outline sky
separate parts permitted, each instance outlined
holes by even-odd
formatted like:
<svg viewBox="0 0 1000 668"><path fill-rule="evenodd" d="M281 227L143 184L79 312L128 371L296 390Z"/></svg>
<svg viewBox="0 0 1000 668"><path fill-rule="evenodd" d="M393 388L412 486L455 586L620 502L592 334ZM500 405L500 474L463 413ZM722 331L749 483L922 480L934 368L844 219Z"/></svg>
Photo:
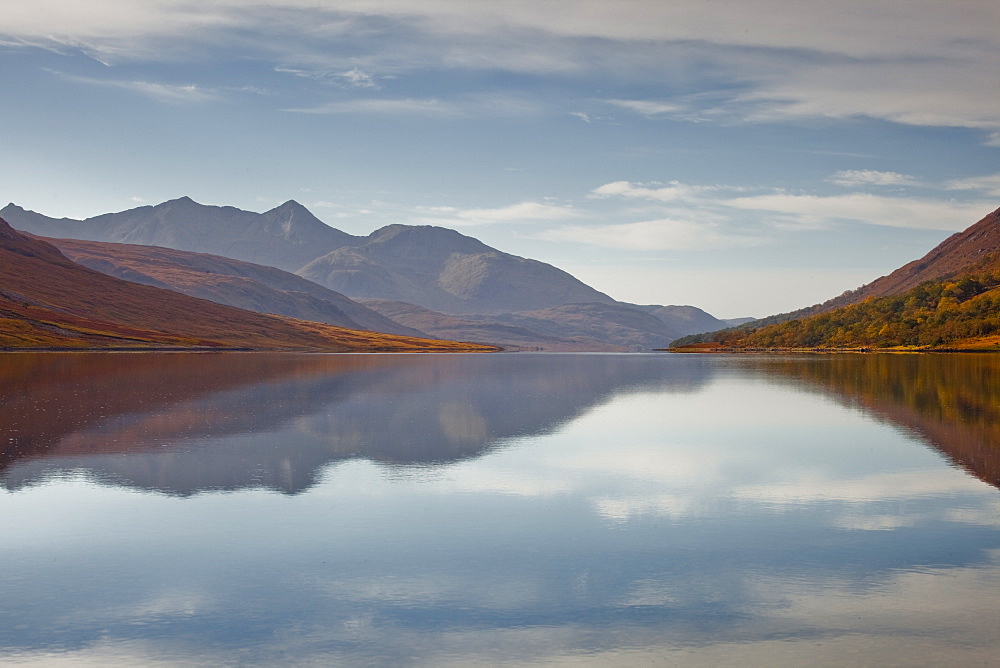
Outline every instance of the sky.
<svg viewBox="0 0 1000 668"><path fill-rule="evenodd" d="M361 235L393 223L447 226L509 253L552 263L621 301L648 304L693 304L719 317L763 316L818 303L888 273L1000 207L1000 3L990 1L712 0L667 1L521 0L283 0L0 0L0 80L6 93L0 109L0 198L49 216L82 218L188 196L199 202L263 212L293 198L334 228Z"/></svg>

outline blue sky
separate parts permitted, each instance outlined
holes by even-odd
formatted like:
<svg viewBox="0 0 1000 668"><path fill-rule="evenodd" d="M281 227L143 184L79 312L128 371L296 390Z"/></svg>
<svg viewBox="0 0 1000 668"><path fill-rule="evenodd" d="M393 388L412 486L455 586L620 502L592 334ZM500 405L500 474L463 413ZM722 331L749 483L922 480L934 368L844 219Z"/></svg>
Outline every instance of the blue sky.
<svg viewBox="0 0 1000 668"><path fill-rule="evenodd" d="M395 0L363 1L0 0L0 73L6 94L0 111L2 198L47 215L85 217L188 195L196 201L262 211L294 198L334 227L359 235L391 223L443 225L470 234L499 249L555 264L618 299L642 303L694 304L720 317L763 316L825 300L893 270L1000 206L1000 2L700 1L680 2Z"/></svg>

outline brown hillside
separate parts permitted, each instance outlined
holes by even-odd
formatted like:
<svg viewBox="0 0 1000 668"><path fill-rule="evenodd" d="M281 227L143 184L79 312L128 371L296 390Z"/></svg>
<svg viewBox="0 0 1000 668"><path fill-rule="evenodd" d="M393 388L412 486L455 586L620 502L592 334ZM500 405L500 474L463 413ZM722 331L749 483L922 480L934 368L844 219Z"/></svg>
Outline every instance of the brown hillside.
<svg viewBox="0 0 1000 668"><path fill-rule="evenodd" d="M134 284L93 271L69 260L50 244L21 235L0 218L0 348L19 349L59 347L80 348L156 348L273 349L339 351L378 351L489 350L485 347L363 332L291 319L248 312L150 286Z"/></svg>
<svg viewBox="0 0 1000 668"><path fill-rule="evenodd" d="M994 267L980 265L991 256L1000 253L1000 208L963 231L952 235L920 259L913 261L859 289L852 292L846 301L834 300L833 307L860 302L867 298L901 294L910 290L925 282L959 274L970 268L989 269Z"/></svg>
<svg viewBox="0 0 1000 668"><path fill-rule="evenodd" d="M152 246L106 242L36 237L53 244L71 260L102 273L129 281L168 289L191 296L242 309L285 316L352 329L360 329L425 339L428 334L409 327L405 327L341 294L323 287L294 274L276 268L209 254Z"/></svg>

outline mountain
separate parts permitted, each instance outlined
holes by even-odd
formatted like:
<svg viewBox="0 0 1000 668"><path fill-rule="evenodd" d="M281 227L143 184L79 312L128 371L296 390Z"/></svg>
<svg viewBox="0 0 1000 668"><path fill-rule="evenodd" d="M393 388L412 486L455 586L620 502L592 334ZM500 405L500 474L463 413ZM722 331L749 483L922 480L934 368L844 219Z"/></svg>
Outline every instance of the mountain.
<svg viewBox="0 0 1000 668"><path fill-rule="evenodd" d="M291 273L275 268L217 256L158 247L65 239L44 239L55 246L71 260L100 272L126 280L167 289L214 302L252 311L281 315L353 329L358 329L417 337L426 337L425 333L402 325L342 295Z"/></svg>
<svg viewBox="0 0 1000 668"><path fill-rule="evenodd" d="M399 300L450 314L492 314L541 308L575 302L592 301L610 303L614 300L554 266L498 251L471 237L441 227L392 225L376 231L355 245L338 249L318 258L295 273L354 298Z"/></svg>
<svg viewBox="0 0 1000 668"><path fill-rule="evenodd" d="M573 332L563 335L540 332L525 326L501 322L498 316L467 316L449 315L404 302L389 300L361 300L363 304L396 321L425 332L434 337L454 340L473 341L499 346L509 350L530 350L554 352L623 352L628 349L623 345L586 337Z"/></svg>
<svg viewBox="0 0 1000 668"><path fill-rule="evenodd" d="M0 218L0 347L11 349L65 348L170 348L323 350L328 351L375 351L488 350L486 347L357 331L283 317L254 313L191 297L159 288L124 281L73 263L49 243L20 234Z"/></svg>
<svg viewBox="0 0 1000 668"><path fill-rule="evenodd" d="M467 331L518 347L606 350L647 350L666 345L677 336L724 327L725 323L692 306L633 305L621 303L550 264L505 253L454 230L431 226L388 225L365 236L353 236L327 226L293 200L262 214L227 207L205 206L185 197L156 205L81 220L53 219L11 204L2 210L14 226L45 237L149 245L210 254L284 269L348 298L403 302L437 313L434 333ZM345 325L349 323L304 296L286 299L241 280L251 278L275 290L302 293L316 299L330 301L347 314L346 307L327 292L317 295L314 289L271 276L264 280L260 270L232 264L221 267L219 257L206 269L207 258L184 260L190 270L158 269L155 277L150 264L166 262L164 250L155 258L126 263L118 251L114 259L78 245L71 251L67 240L58 242L89 265L117 276L171 288L232 305ZM347 313L359 326L410 335L417 332L388 329L386 323L361 322L357 313ZM410 312L405 326L428 321L428 315ZM465 316L444 326L439 315Z"/></svg>
<svg viewBox="0 0 1000 668"><path fill-rule="evenodd" d="M501 314L453 316L433 311L402 302L386 300L361 300L365 305L396 321L421 330L435 337L477 341L512 349L530 349L565 352L574 351L647 351L667 347L674 339L696 331L707 322L716 327L725 323L696 308L688 306L656 306L642 307L621 303L572 303L540 310Z"/></svg>
<svg viewBox="0 0 1000 668"><path fill-rule="evenodd" d="M592 288L567 273L548 264L504 253L455 231L439 227L390 225L361 238L325 225L300 204L292 201L261 214L228 207L201 205L184 196L168 202L80 220L50 218L9 203L0 213L15 228L46 237L147 245L212 254L279 268L295 273L349 297L401 300L448 313L498 313L545 308L572 302L613 302L612 298Z"/></svg>
<svg viewBox="0 0 1000 668"><path fill-rule="evenodd" d="M262 214L229 207L202 205L185 196L153 206L145 206L121 212L105 214L83 220L50 218L11 204L0 210L0 215L14 227L40 236L156 246L213 254L294 271L319 256L355 240L353 236L325 225L299 203L290 201Z"/></svg>
<svg viewBox="0 0 1000 668"><path fill-rule="evenodd" d="M712 330L732 324L729 320L721 320L696 307L688 305L647 305L643 306L627 304L652 315L669 327L670 335L674 338L690 334ZM749 318L745 320L753 320Z"/></svg>
<svg viewBox="0 0 1000 668"><path fill-rule="evenodd" d="M924 256L869 284L813 307L752 322L734 329L683 338L673 343L677 347L713 343L726 348L861 348L993 350L1000 346L1000 212L1000 208L962 232L951 236Z"/></svg>

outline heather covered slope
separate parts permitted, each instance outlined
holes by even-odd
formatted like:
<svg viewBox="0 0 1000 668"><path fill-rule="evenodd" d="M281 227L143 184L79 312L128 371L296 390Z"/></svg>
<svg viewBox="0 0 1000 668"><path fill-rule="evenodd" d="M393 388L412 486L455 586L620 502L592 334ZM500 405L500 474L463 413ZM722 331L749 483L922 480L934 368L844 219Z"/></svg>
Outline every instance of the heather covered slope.
<svg viewBox="0 0 1000 668"><path fill-rule="evenodd" d="M361 329L405 336L426 337L425 333L402 325L340 294L283 270L217 256L158 247L65 239L44 239L57 247L72 260L97 271L126 280L169 289L192 296L251 311L281 315L353 329Z"/></svg>
<svg viewBox="0 0 1000 668"><path fill-rule="evenodd" d="M339 351L414 351L487 349L476 346L371 333L235 309L155 287L127 282L92 270L70 261L51 244L19 234L0 218L0 348L15 349L59 348L153 348L270 349Z"/></svg>
<svg viewBox="0 0 1000 668"><path fill-rule="evenodd" d="M952 235L920 259L911 262L865 286L851 292L846 298L851 303L857 303L869 297L878 297L903 294L925 282L980 271L1000 268L1000 210L999 208L962 232ZM837 307L843 304L833 303Z"/></svg>
<svg viewBox="0 0 1000 668"><path fill-rule="evenodd" d="M679 339L673 344L679 348L690 344L712 342L729 349L808 348L947 349L976 350L1000 348L1000 213L998 209L963 232L953 235L921 259L910 263L870 284L823 304L782 316L775 316L730 330Z"/></svg>

